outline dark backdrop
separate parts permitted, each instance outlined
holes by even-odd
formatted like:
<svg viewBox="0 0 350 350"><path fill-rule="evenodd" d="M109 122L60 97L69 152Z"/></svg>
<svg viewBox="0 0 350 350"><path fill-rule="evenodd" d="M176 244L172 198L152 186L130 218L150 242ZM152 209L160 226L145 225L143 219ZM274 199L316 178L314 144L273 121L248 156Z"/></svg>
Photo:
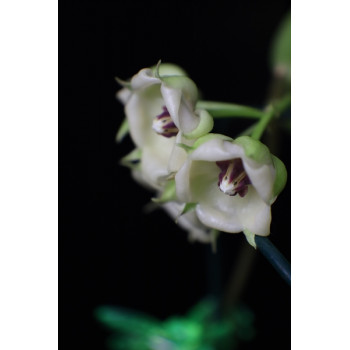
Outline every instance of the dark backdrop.
<svg viewBox="0 0 350 350"><path fill-rule="evenodd" d="M200 88L205 98L263 107L271 78L267 58L271 38L280 21L290 8L290 1L235 1L139 2L129 1L110 1L60 2L59 71L60 90L59 151L60 184L59 188L60 312L61 349L103 349L107 333L94 319L93 310L99 305L117 305L149 313L162 319L174 314L182 314L206 295L223 293L240 248L246 244L243 235L222 235L219 240L218 254L213 256L208 246L188 243L186 236L162 211L142 215L143 208L150 198L150 193L137 185L129 176L129 170L118 165L118 160L133 148L129 138L119 146L115 142L115 135L123 117L123 107L115 100L115 93L119 88L114 79L115 75L126 80L142 68L154 65L159 60L176 63L183 67ZM254 265L241 297L242 301L254 311L257 335L254 341L242 348L290 349L290 289L260 254L256 253ZM290 260L290 179L286 188L272 209L273 218L271 239ZM282 134L282 149L279 155L290 170L290 142L288 134ZM228 122L217 122L219 130L232 136L246 125L242 121L234 131Z"/></svg>

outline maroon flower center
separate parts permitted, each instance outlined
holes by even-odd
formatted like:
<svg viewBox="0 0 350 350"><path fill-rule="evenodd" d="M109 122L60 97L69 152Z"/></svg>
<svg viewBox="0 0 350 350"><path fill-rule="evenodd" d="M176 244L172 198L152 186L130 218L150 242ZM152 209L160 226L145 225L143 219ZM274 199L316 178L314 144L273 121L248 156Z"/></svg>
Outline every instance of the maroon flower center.
<svg viewBox="0 0 350 350"><path fill-rule="evenodd" d="M164 105L163 108L163 112L159 115L154 118L152 126L153 130L158 134L168 138L175 136L176 136L179 130L178 129L174 123L166 107Z"/></svg>
<svg viewBox="0 0 350 350"><path fill-rule="evenodd" d="M231 160L221 161L216 162L216 163L220 169L218 185L221 191L230 196L234 196L238 193L240 197L244 197L248 191L248 186L251 182L248 176L245 171L241 158L236 158Z"/></svg>

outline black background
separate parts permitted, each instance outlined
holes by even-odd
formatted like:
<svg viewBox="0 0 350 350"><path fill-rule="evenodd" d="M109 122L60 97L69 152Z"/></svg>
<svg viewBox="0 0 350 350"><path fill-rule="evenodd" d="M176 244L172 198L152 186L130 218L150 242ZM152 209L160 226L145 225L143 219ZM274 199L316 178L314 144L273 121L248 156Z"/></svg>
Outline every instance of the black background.
<svg viewBox="0 0 350 350"><path fill-rule="evenodd" d="M272 36L280 21L290 8L290 1L274 1L194 1L182 2L89 1L81 2L61 1L59 7L60 34L59 39L60 63L59 73L60 89L59 151L60 184L59 188L60 310L60 346L64 349L103 349L107 333L94 319L93 310L100 305L117 305L148 313L162 319L174 314L183 314L208 293L220 295L224 290L240 248L246 244L243 235L222 235L219 240L218 254L213 257L210 247L199 243L189 244L186 235L163 212L141 213L152 195L132 180L127 169L118 164L119 159L133 148L129 138L119 145L115 144L115 135L123 118L123 108L114 96L119 87L113 77L129 78L141 69L155 64L160 59L164 62L173 62L183 67L201 90L205 99L234 102L262 108L266 100L271 76L268 65L268 51ZM255 263L240 299L255 313L256 339L241 349L290 349L290 289L260 254L256 253ZM287 187L272 208L271 240L290 261L290 178ZM279 155L290 171L290 142L288 134L282 134L282 147ZM240 129L249 125L242 122L231 127L231 122L217 122L219 130L233 137Z"/></svg>

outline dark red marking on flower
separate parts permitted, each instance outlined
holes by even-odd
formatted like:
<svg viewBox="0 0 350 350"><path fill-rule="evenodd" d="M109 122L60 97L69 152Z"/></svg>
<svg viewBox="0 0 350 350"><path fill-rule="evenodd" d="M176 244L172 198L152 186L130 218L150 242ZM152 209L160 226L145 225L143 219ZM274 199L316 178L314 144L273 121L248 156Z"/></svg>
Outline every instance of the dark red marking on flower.
<svg viewBox="0 0 350 350"><path fill-rule="evenodd" d="M152 127L154 131L158 134L168 138L172 137L177 135L179 130L178 129L174 123L166 107L164 105L163 108L163 112L159 115L154 118Z"/></svg>
<svg viewBox="0 0 350 350"><path fill-rule="evenodd" d="M236 158L231 160L221 161L216 162L221 171L220 170L219 176L218 185L221 191L228 195L233 196L239 194L240 197L244 197L248 191L248 186L251 182L248 176L245 171L241 158Z"/></svg>

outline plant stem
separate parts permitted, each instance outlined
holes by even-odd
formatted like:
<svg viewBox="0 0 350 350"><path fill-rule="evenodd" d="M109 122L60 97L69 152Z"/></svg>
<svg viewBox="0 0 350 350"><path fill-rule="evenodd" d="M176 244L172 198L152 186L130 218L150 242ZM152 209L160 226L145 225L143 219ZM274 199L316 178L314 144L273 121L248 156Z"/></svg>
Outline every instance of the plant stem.
<svg viewBox="0 0 350 350"><path fill-rule="evenodd" d="M256 126L251 136L253 139L260 140L260 139L264 132L268 124L269 124L273 117L279 116L279 114L283 112L285 109L289 107L291 102L291 98L290 94L289 94L277 101L267 106L266 110L259 122Z"/></svg>
<svg viewBox="0 0 350 350"><path fill-rule="evenodd" d="M267 237L264 237L256 235L255 240L257 247L260 251L271 264L280 275L288 284L290 287L291 283L291 270L290 263L286 259Z"/></svg>
<svg viewBox="0 0 350 350"><path fill-rule="evenodd" d="M259 119L263 117L264 113L263 111L250 107L237 104L220 102L208 101L198 101L195 108L203 109L207 110L213 117L235 117L250 118Z"/></svg>

